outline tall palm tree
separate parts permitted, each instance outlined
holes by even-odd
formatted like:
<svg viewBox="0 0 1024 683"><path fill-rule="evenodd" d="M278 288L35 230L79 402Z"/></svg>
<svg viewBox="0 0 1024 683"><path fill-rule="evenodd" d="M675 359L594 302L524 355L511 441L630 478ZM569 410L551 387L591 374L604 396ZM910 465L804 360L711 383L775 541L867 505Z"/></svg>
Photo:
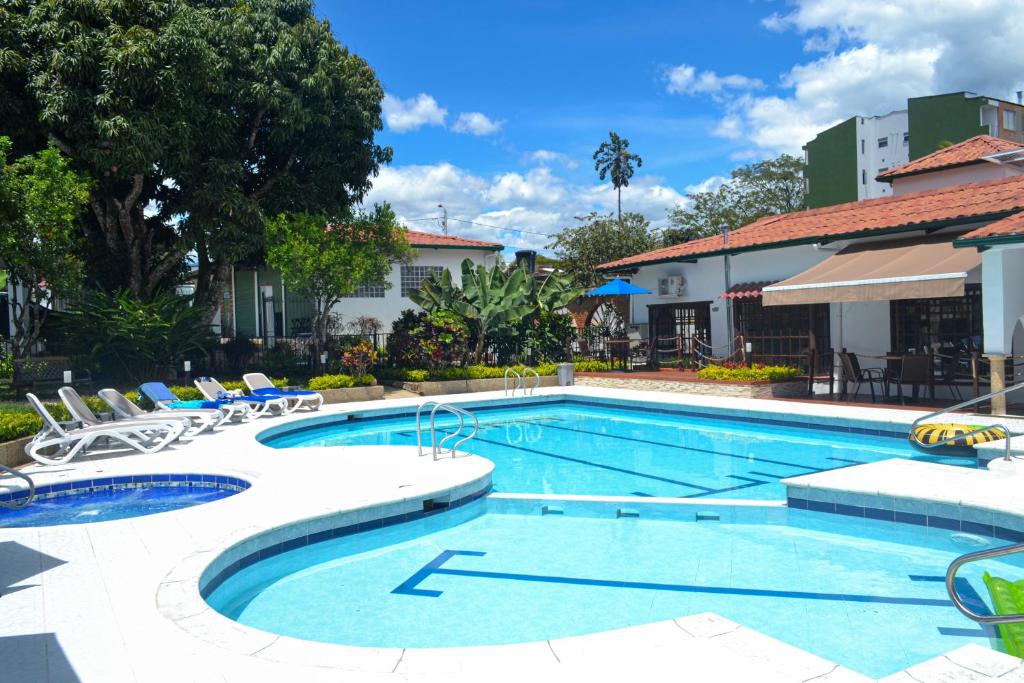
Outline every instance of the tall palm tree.
<svg viewBox="0 0 1024 683"><path fill-rule="evenodd" d="M621 224L621 187L628 187L630 179L634 172L634 163L636 167L642 167L642 160L640 156L630 152L628 139L621 138L615 131L609 131L609 141L603 142L593 155L595 163L595 169L599 174L599 178L603 181L610 175L612 183L618 193L618 219Z"/></svg>

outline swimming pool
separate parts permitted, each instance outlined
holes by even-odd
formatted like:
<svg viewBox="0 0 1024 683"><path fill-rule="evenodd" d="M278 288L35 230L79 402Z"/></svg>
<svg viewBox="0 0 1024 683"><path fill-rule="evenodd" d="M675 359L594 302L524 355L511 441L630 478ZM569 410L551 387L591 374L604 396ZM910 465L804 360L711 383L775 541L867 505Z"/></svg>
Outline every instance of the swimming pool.
<svg viewBox="0 0 1024 683"><path fill-rule="evenodd" d="M100 522L155 514L208 503L234 495L248 488L249 482L232 477L197 474L157 474L112 477L54 484L37 487L35 500L26 507L17 510L0 507L0 528L31 527ZM4 494L9 499L13 494Z"/></svg>
<svg viewBox="0 0 1024 683"><path fill-rule="evenodd" d="M607 401L601 402L563 399L469 406L480 419L480 433L462 448L494 461L493 488L501 492L712 498L785 499L785 489L779 479L890 458L909 458L973 467L977 459L920 453L912 448L903 433L862 429L856 432L836 425L800 423L801 418L780 413L775 420L754 420L746 413L702 412L692 407ZM269 430L260 436L261 443L276 448L358 445L416 445L414 414L370 415L323 417ZM455 425L453 417L439 417L439 425L450 431Z"/></svg>
<svg viewBox="0 0 1024 683"><path fill-rule="evenodd" d="M550 639L648 623L710 611L875 678L886 675L972 642L990 646L989 633L961 615L949 601L942 581L946 567L956 555L1001 543L990 538L932 528L764 506L637 505L629 512L611 504L568 501L542 515L541 502L488 497L458 509L393 526L316 543L246 565L204 592L210 605L232 619L255 628L304 639L361 646L406 648L487 645ZM959 589L977 609L985 610L980 572L988 569L1019 577L1022 566L994 562L962 569Z"/></svg>

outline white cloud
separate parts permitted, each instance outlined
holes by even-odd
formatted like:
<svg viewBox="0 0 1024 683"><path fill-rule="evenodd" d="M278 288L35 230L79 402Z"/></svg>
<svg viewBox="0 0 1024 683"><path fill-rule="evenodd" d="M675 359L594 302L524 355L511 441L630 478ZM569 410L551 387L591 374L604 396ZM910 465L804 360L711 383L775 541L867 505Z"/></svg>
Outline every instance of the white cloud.
<svg viewBox="0 0 1024 683"><path fill-rule="evenodd" d="M451 129L457 133L464 133L479 136L484 136L493 134L499 131L505 121L493 120L479 112L466 112L460 114Z"/></svg>
<svg viewBox="0 0 1024 683"><path fill-rule="evenodd" d="M905 0L899 3L866 3L861 0L796 0L794 9L785 15L773 14L761 22L764 27L775 32L794 31L803 37L805 50L817 56L794 66L779 78L777 94L757 96L748 89L727 102L717 95L730 85L719 77L702 80L702 75L679 66L675 82L670 76L669 89L679 92L709 94L723 105L723 120L713 132L724 138L749 140L765 153L796 152L820 130L855 115L879 115L904 108L908 97L966 90L1009 100L1015 90L1024 89L1024 52L1012 48L1024 31L1024 0Z"/></svg>
<svg viewBox="0 0 1024 683"><path fill-rule="evenodd" d="M524 154L524 159L528 164L530 162L542 165L549 165L553 162L556 162L568 169L576 169L579 165L575 159L566 154L545 149L540 149Z"/></svg>
<svg viewBox="0 0 1024 683"><path fill-rule="evenodd" d="M573 217L594 210L604 212L614 211L616 204L616 192L610 184L584 185L575 183L542 165L534 166L524 173L509 171L486 178L448 163L384 167L365 201L369 203L389 201L399 217L414 229L437 230L436 221L419 219L438 215L437 204L444 204L450 216L449 229L452 233L474 238L501 242L510 247L541 249L550 241L547 236L530 233L552 234L564 227L574 224ZM644 175L623 190L623 209L645 214L656 228L664 225L667 210L685 201L684 195L654 176ZM456 218L497 227L501 229L458 222Z"/></svg>
<svg viewBox="0 0 1024 683"><path fill-rule="evenodd" d="M415 130L425 125L444 126L447 110L439 106L437 102L432 96L422 93L416 96L405 100L390 94L386 94L382 106L384 118L389 128L396 133L402 133Z"/></svg>
<svg viewBox="0 0 1024 683"><path fill-rule="evenodd" d="M723 76L719 76L713 71L706 71L698 72L693 65L682 64L666 70L665 77L668 83L666 87L668 92L688 95L705 94L717 96L728 90L748 91L763 88L764 84L761 80L736 74Z"/></svg>

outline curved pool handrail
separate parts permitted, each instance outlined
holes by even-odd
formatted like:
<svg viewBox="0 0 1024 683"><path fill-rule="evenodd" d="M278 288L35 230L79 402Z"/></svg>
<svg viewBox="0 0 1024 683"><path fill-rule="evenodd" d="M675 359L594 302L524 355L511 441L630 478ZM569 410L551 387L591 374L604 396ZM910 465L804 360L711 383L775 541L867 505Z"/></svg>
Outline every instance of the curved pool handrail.
<svg viewBox="0 0 1024 683"><path fill-rule="evenodd" d="M4 465L0 465L0 472L11 474L25 480L28 486L28 495L23 498L11 499L10 501L0 500L0 506L8 509L17 510L25 508L34 500L35 494L35 486L34 482L30 476L13 468Z"/></svg>
<svg viewBox="0 0 1024 683"><path fill-rule="evenodd" d="M416 415L416 427L418 456L424 455L422 440L422 430L421 417L424 408L432 405L428 424L431 440L431 451L433 459L437 460L440 455L458 456L458 448L468 441L476 436L479 431L479 422L475 415L469 411L454 405L433 400L423 401L417 408ZM458 428L451 434L447 434L438 443L435 423L436 415L439 410L449 412L459 418ZM445 444L460 435L465 426L465 416L470 417L473 421L473 430L466 436L455 443L449 450L445 451Z"/></svg>
<svg viewBox="0 0 1024 683"><path fill-rule="evenodd" d="M1024 543L966 553L956 558L949 566L946 573L945 582L947 591L955 607L964 615L980 624L1001 624L1024 623L1024 614L984 615L972 611L961 598L956 588L955 580L957 571L964 565L973 562L1024 552Z"/></svg>
<svg viewBox="0 0 1024 683"><path fill-rule="evenodd" d="M977 404L998 396L1004 395L1024 387L1024 382L962 402L953 406L941 409L917 418L911 423L910 436L915 444L927 449L930 449L960 441L993 428L1000 428L1006 434L1004 460L1011 461L1011 442L1013 435L1007 426L1003 424L994 424L986 425L967 433L956 435L935 443L929 444L925 443L919 439L916 433L916 428L921 424L926 423L948 413Z"/></svg>
<svg viewBox="0 0 1024 683"><path fill-rule="evenodd" d="M504 393L507 397L509 394L509 389L508 382L510 373L515 377L515 382L512 388L512 396L514 397L517 388L524 388L524 394L525 392L525 387L523 378L513 367L506 367L503 378L504 389Z"/></svg>
<svg viewBox="0 0 1024 683"><path fill-rule="evenodd" d="M541 379L538 373L532 367L524 366L522 376L522 387L524 391L524 395L532 395L535 390L541 386ZM534 386L527 391L525 383L528 372L534 376Z"/></svg>

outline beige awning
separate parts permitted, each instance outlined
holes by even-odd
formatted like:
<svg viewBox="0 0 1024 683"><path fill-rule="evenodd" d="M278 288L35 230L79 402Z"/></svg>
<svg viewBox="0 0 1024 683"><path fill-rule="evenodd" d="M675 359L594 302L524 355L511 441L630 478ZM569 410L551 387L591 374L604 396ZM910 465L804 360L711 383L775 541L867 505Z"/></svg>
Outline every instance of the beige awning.
<svg viewBox="0 0 1024 683"><path fill-rule="evenodd" d="M980 266L981 256L975 249L953 248L950 235L909 241L877 242L849 246L806 271L788 279L763 288L763 305L783 305L946 297L964 296L967 273Z"/></svg>

